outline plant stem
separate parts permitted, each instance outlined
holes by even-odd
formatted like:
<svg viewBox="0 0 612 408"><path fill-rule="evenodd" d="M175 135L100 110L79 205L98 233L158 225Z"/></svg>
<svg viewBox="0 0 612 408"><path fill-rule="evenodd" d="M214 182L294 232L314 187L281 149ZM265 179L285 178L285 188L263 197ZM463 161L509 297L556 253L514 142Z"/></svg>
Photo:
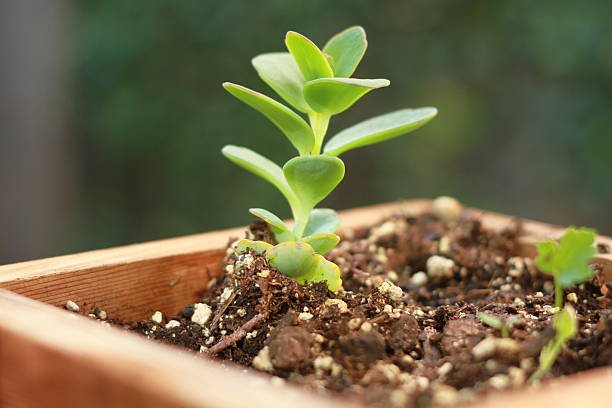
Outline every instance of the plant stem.
<svg viewBox="0 0 612 408"><path fill-rule="evenodd" d="M557 308L561 309L563 306L564 301L563 300L563 289L561 285L557 282L555 282L555 303Z"/></svg>
<svg viewBox="0 0 612 408"><path fill-rule="evenodd" d="M330 119L330 115L328 115L317 113L310 113L309 116L311 127L313 131L315 139L315 143L313 147L312 154L316 155L320 153L324 138L327 132L328 127Z"/></svg>
<svg viewBox="0 0 612 408"><path fill-rule="evenodd" d="M293 232L296 240L300 240L303 236L308 220L310 214L310 210L305 211L301 210L298 210L296 215L294 218L295 222Z"/></svg>

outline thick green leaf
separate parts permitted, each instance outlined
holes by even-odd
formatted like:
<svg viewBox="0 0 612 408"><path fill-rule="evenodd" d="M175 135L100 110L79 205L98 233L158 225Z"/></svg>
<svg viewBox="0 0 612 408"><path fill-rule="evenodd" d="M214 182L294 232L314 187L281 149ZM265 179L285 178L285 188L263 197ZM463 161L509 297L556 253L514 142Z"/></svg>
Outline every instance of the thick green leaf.
<svg viewBox="0 0 612 408"><path fill-rule="evenodd" d="M295 237L291 231L281 219L270 211L260 208L252 208L248 210L252 214L260 218L270 225L270 227L275 235L276 238L279 243L289 241L295 241Z"/></svg>
<svg viewBox="0 0 612 408"><path fill-rule="evenodd" d="M316 252L323 255L325 254L335 247L340 241L340 237L334 234L324 233L320 233L311 235L301 240L307 243L312 246L315 251Z"/></svg>
<svg viewBox="0 0 612 408"><path fill-rule="evenodd" d="M569 287L575 284L584 282L592 277L593 273L588 264L596 253L596 250L593 245L596 237L595 231L585 228L578 229L571 227L566 230L560 240L559 244L549 240L538 243L537 247L538 251L538 256L535 261L537 266L543 271L554 276L556 282L563 287Z"/></svg>
<svg viewBox="0 0 612 408"><path fill-rule="evenodd" d="M325 146L324 151L325 155L337 156L346 151L356 148L384 141L410 132L420 127L436 116L437 112L436 108L426 107L427 108L409 109L405 109L377 116L352 126L342 131L331 138Z"/></svg>
<svg viewBox="0 0 612 408"><path fill-rule="evenodd" d="M309 154L314 144L314 136L311 128L305 120L293 111L282 104L267 96L237 84L227 82L222 85L227 91L237 98L255 109L261 113L274 123L287 137L301 155Z"/></svg>
<svg viewBox="0 0 612 408"><path fill-rule="evenodd" d="M336 291L340 289L342 285L342 281L340 277L340 271L337 265L327 260L322 255L315 255L313 264L308 274L295 279L301 284L309 282L326 282L328 289L332 291Z"/></svg>
<svg viewBox="0 0 612 408"><path fill-rule="evenodd" d="M307 113L312 110L305 101L303 94L303 89L305 82L304 78L290 53L269 53L259 55L252 59L252 64L256 70L261 79L286 101L301 112Z"/></svg>
<svg viewBox="0 0 612 408"><path fill-rule="evenodd" d="M304 88L304 96L307 102L312 109L317 112L329 115L334 115L342 112L351 106L365 94L374 89L389 86L390 82L385 79L366 79L344 78L321 78L307 82Z"/></svg>
<svg viewBox="0 0 612 408"><path fill-rule="evenodd" d="M333 58L333 64L334 76L339 77L350 77L353 73L364 55L367 47L367 43L365 30L359 26L353 26L342 31L331 38L323 48L323 52L329 55Z"/></svg>
<svg viewBox="0 0 612 408"><path fill-rule="evenodd" d="M308 220L306 227L304 231L304 236L308 236L321 233L326 233L333 234L338 230L340 223L340 219L338 215L334 210L325 208L316 208L311 211Z"/></svg>
<svg viewBox="0 0 612 408"><path fill-rule="evenodd" d="M286 181L281 168L272 161L247 148L230 145L226 145L222 150L223 155L236 164L266 180L275 186L286 198L292 206L296 204L296 197Z"/></svg>
<svg viewBox="0 0 612 408"><path fill-rule="evenodd" d="M265 254L266 258L271 266L275 267L286 276L293 278L297 278L308 274L312 269L315 259L315 251L309 244L302 242L284 242L268 249Z"/></svg>
<svg viewBox="0 0 612 408"><path fill-rule="evenodd" d="M236 244L235 249L236 253L244 253L248 251L248 250L252 250L259 254L263 254L267 250L273 246L267 242L261 241L256 241L245 239L243 239Z"/></svg>
<svg viewBox="0 0 612 408"><path fill-rule="evenodd" d="M286 180L290 187L295 193L302 205L302 209L311 209L328 195L338 184L343 179L345 170L344 164L339 158L321 155L311 155L298 157L291 159L284 165L283 170Z"/></svg>
<svg viewBox="0 0 612 408"><path fill-rule="evenodd" d="M333 77L333 71L327 59L321 50L310 40L306 37L296 32L289 31L286 36L285 41L287 48L298 66L305 80L308 81L319 78L329 77Z"/></svg>

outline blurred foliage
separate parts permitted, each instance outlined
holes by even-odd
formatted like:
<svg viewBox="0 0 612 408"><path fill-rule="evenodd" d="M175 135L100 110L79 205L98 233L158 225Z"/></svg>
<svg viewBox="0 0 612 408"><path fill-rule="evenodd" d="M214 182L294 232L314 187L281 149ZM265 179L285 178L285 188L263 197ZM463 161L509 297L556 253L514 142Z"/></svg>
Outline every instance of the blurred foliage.
<svg viewBox="0 0 612 408"><path fill-rule="evenodd" d="M219 152L227 142L256 148L266 142L270 156L280 164L292 155L292 147L273 125L223 91L221 81L237 82L274 96L260 81L248 61L258 53L283 50L283 33L296 29L322 44L330 35L352 24L364 25L371 45L355 77L383 76L392 80L392 87L374 92L330 124L330 135L364 118L401 107L436 106L441 114L429 125L401 139L346 154L347 178L324 204L339 209L405 198L453 195L470 205L561 224L587 225L612 234L609 206L612 199L612 43L611 4L608 0L540 2L521 0L503 2L440 0L397 1L323 0L218 1L202 0L109 0L97 2L75 2L76 143L79 149L82 200L74 249L97 248L240 225L252 220L248 207L264 207L284 217L290 213L280 194L262 181L229 163Z"/></svg>

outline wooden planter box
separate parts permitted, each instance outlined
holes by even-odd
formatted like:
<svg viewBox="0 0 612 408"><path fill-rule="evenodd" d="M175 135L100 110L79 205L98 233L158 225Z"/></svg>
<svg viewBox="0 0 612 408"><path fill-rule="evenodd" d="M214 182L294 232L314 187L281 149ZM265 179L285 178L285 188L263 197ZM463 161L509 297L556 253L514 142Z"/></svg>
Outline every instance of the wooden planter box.
<svg viewBox="0 0 612 408"><path fill-rule="evenodd" d="M108 312L109 317L132 321L147 318L157 309L171 316L188 303L192 303L207 287L209 281L222 273L220 265L229 237L243 237L243 227L148 243L0 266L0 407L217 407L222 408L247 407L252 408L285 407L350 407L346 402L314 394L289 385L275 386L267 377L243 368L221 363L173 347L152 342L120 328L109 327L58 308L72 299L88 312L94 305ZM586 406L590 408L611 407L612 368L605 367L554 380L536 391L524 390L500 392L469 407L567 407ZM430 200L413 200L345 211L342 215L342 228L347 229L371 225L387 214L407 209L416 213L428 210ZM520 239L522 256L534 256L534 242L546 237L558 238L564 229L541 223L525 221L524 235ZM499 229L509 224L512 217L478 211L485 226ZM604 265L608 279L612 277L612 254L597 255L596 262ZM612 245L612 239L600 236L597 241Z"/></svg>

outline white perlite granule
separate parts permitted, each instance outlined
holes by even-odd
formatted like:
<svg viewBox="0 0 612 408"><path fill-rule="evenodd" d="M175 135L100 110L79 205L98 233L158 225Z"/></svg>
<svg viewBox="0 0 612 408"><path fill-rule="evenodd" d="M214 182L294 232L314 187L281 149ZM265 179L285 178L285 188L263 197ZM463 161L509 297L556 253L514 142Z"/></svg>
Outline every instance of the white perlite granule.
<svg viewBox="0 0 612 408"><path fill-rule="evenodd" d="M307 312L303 312L299 314L299 319L304 321L309 320L313 318L313 315L311 313Z"/></svg>
<svg viewBox="0 0 612 408"><path fill-rule="evenodd" d="M403 293L402 289L393 283L389 281L383 281L378 288L379 292L385 295L388 295L390 299L394 300L398 300L403 297Z"/></svg>
<svg viewBox="0 0 612 408"><path fill-rule="evenodd" d="M252 362L252 366L257 369L261 371L272 372L274 369L270 358L268 346L264 346L266 347L262 348Z"/></svg>
<svg viewBox="0 0 612 408"><path fill-rule="evenodd" d="M415 286L421 287L422 286L426 285L426 284L428 280L428 276L425 272L421 271L420 271L411 276L411 283Z"/></svg>
<svg viewBox="0 0 612 408"><path fill-rule="evenodd" d="M151 317L150 320L158 324L161 324L162 322L163 317L161 312L160 311L156 311Z"/></svg>
<svg viewBox="0 0 612 408"><path fill-rule="evenodd" d="M431 210L433 215L444 221L448 222L453 221L458 219L462 212L463 208L461 204L455 198L444 196L442 196L435 199L432 203Z"/></svg>
<svg viewBox="0 0 612 408"><path fill-rule="evenodd" d="M170 320L165 326L166 329L170 329L172 328L179 327L180 326L180 322L176 320Z"/></svg>
<svg viewBox="0 0 612 408"><path fill-rule="evenodd" d="M428 275L433 278L452 278L454 274L455 264L453 260L441 256L435 255L429 258L426 263L426 267Z"/></svg>
<svg viewBox="0 0 612 408"><path fill-rule="evenodd" d="M80 309L78 305L73 301L69 300L68 302L67 300L66 306L65 304L66 309L74 312L78 312Z"/></svg>
<svg viewBox="0 0 612 408"><path fill-rule="evenodd" d="M191 321L198 324L203 325L208 321L212 313L212 309L207 304L201 303L195 303L194 306L194 312L191 318Z"/></svg>
<svg viewBox="0 0 612 408"><path fill-rule="evenodd" d="M348 305L343 300L339 299L327 299L324 304L329 307L333 306L333 305L337 306L338 310L341 314L350 312L348 311Z"/></svg>

